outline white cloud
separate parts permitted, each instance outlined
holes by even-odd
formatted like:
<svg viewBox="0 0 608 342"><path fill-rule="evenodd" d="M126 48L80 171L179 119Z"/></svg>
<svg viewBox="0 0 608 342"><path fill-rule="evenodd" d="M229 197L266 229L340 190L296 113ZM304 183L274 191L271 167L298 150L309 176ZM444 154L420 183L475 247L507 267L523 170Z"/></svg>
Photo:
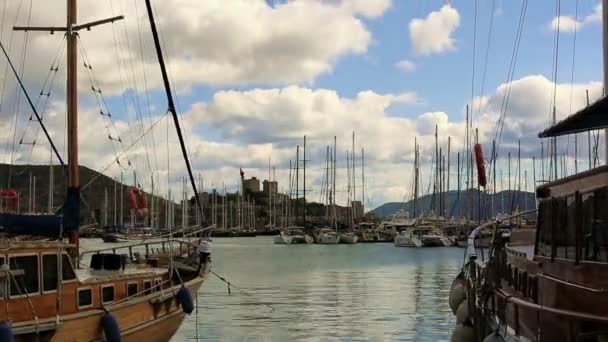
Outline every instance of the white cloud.
<svg viewBox="0 0 608 342"><path fill-rule="evenodd" d="M440 10L429 13L425 19L415 18L410 21L409 26L410 39L414 50L417 53L427 55L436 53L440 53L455 49L455 44L452 35L458 27L460 23L460 16L457 10L447 3Z"/></svg>
<svg viewBox="0 0 608 342"><path fill-rule="evenodd" d="M277 165L277 177L282 187L287 185L289 159L295 160L295 146L302 143L302 136L307 134L307 185L313 191L310 198L316 201L322 178L325 147L333 142L334 134L338 139L338 202L344 203L346 182L345 151L350 148L352 131L356 131L357 155L365 147L367 193L377 206L385 201L401 201L411 190L411 165L413 158L413 141L416 136L422 148L424 189L428 189L428 181L431 177L430 164L434 151L436 124L439 130L439 142L445 151L448 136L452 137L452 164L456 159L456 152L462 152L465 127L461 113L439 111L415 112L418 107L405 108L413 112L406 117L392 117L386 110L396 102L413 103L417 101L414 93L380 94L367 89L352 97L342 96L334 90L290 86L281 88L240 91L218 91L210 101L197 103L183 115L184 131L195 170L202 173L207 190L212 182L217 185L225 183L233 188L238 178L238 170L241 166L248 176L266 177L268 157ZM529 166L531 155L539 155L540 141L535 135L549 124L549 109L554 84L542 75L530 75L513 81L500 150L499 168L508 151L515 153L518 139L522 140L524 164ZM81 163L96 170L110 163L114 157L113 144L120 152L120 146L110 142L101 117L95 110L83 108L81 112L81 139ZM175 193L179 193L180 180L186 173L171 120L163 120L152 132L155 139L158 164L157 179L164 188L169 174ZM489 152L502 102L507 86L503 83L482 98L480 110L475 99L474 122L485 151ZM62 152L65 121L63 103L55 103L45 119ZM574 84L572 110L586 106L585 90L589 89L592 101L601 94L601 82ZM113 135L121 136L127 145L142 133L139 125L118 119L111 127ZM129 154L134 169L147 182L146 147L139 142ZM570 84L557 84L557 119L565 117L570 111ZM49 159L48 146L40 133L37 145L31 160L44 163ZM29 160L28 146L21 146L17 154L17 162L24 163ZM0 115L0 130L11 132L10 117ZM115 165L106 172L111 175L118 175L120 170ZM146 146L154 166L151 139ZM0 154L7 152L4 138L0 142ZM579 139L581 155L587 146ZM560 151L569 144L560 142ZM451 184L455 190L455 172Z"/></svg>
<svg viewBox="0 0 608 342"><path fill-rule="evenodd" d="M271 7L263 1L243 0L184 0L177 6L169 1L157 1L154 5L157 24L162 35L167 64L174 84L181 89L187 89L193 85L203 83L217 86L255 84L303 84L312 82L320 75L331 72L339 59L350 54L360 55L366 52L373 38L361 17L378 18L390 7L390 0L373 1L345 0L334 2L308 1L291 1ZM80 32L82 41L95 72L106 92L116 94L137 82L139 90L143 90L143 72L146 71L148 87L160 87L161 81L144 2L111 1L84 1L79 7L79 23L124 14L124 20ZM29 75L43 80L61 41L61 34L30 33L26 64ZM64 25L65 3L56 4L43 0L33 0L30 25ZM7 6L7 18L11 18L3 33L3 40L13 34L12 57L19 61L24 32L11 33L12 25L26 25L28 21L27 12L11 1ZM86 77L81 77L83 87L88 88ZM140 50L143 46L143 58Z"/></svg>
<svg viewBox="0 0 608 342"><path fill-rule="evenodd" d="M594 7L594 11L590 14L584 17L582 20L578 21L572 16L568 15L563 16L555 17L550 21L549 28L555 32L558 28L562 32L574 32L575 30L579 30L585 26L592 24L596 24L601 23L602 13L602 6L601 2Z"/></svg>
<svg viewBox="0 0 608 342"><path fill-rule="evenodd" d="M395 62L395 67L396 67L400 70L406 73L411 72L416 70L416 64L409 60L402 60L396 63Z"/></svg>

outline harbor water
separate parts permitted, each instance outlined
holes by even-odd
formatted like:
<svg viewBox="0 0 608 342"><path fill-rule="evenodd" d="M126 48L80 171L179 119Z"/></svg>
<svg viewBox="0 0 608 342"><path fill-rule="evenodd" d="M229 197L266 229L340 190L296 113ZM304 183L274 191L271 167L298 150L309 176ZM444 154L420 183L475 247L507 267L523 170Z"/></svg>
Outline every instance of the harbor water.
<svg viewBox="0 0 608 342"><path fill-rule="evenodd" d="M198 312L188 317L172 341L198 340L203 341L447 341L455 323L447 301L450 285L462 264L464 250L456 248L397 248L389 244L328 245L274 245L271 237L250 238L215 238L213 242L213 270L234 284L229 295L226 284L213 275L203 286L198 297ZM240 292L241 287L247 294Z"/></svg>

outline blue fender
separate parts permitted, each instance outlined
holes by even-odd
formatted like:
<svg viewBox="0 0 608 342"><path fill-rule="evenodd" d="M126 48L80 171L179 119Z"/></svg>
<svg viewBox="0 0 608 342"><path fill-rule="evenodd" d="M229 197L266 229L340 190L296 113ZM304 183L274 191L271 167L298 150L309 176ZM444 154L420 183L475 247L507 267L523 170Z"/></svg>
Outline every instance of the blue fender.
<svg viewBox="0 0 608 342"><path fill-rule="evenodd" d="M182 307L183 312L189 315L194 311L194 304L190 291L185 287L181 287L179 291L177 292L176 296Z"/></svg>
<svg viewBox="0 0 608 342"><path fill-rule="evenodd" d="M0 323L0 341L7 342L13 342L14 338L11 324L8 322L4 322Z"/></svg>
<svg viewBox="0 0 608 342"><path fill-rule="evenodd" d="M101 322L106 341L109 342L121 342L121 332L117 321L114 315L110 312L106 312L103 316Z"/></svg>

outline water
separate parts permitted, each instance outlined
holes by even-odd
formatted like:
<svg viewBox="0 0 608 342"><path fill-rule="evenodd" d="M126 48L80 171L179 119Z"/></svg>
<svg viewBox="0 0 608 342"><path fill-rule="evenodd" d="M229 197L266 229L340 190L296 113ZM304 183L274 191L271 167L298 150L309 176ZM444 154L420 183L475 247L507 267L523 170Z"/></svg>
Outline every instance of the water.
<svg viewBox="0 0 608 342"><path fill-rule="evenodd" d="M447 341L455 320L448 306L449 287L462 262L463 250L455 248L432 248L428 249L396 248L389 244L323 245L273 245L271 236L251 238L225 239L216 238L213 242L213 270L247 292L250 296L244 295L233 287L231 296L227 292L227 286L213 275L202 287L198 300L198 315L188 317L172 341L194 340L197 336L200 341Z"/></svg>

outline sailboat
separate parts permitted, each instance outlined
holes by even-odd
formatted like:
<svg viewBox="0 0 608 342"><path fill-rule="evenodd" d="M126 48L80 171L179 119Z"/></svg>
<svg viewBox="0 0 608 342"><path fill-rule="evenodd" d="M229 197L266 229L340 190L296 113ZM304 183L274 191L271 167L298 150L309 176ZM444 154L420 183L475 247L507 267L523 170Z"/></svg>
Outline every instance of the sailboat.
<svg viewBox="0 0 608 342"><path fill-rule="evenodd" d="M80 199L78 139L77 48L77 31L123 19L119 16L83 24L77 24L77 0L67 0L67 27L14 27L22 31L66 31L67 47L68 182L67 197L60 214L24 215L14 212L0 213L0 226L13 235L1 241L0 268L0 312L0 335L6 340L27 341L168 341L180 326L185 316L194 310L192 294L197 293L207 276L210 263L200 262L194 245L186 240L170 239L162 241L162 248L153 248L153 243L135 243L123 247L79 253ZM145 1L167 96L169 111L172 114L198 205L200 204L174 105L150 2ZM65 165L28 95L4 47L0 42L4 54L32 109L61 164ZM20 240L22 234L33 234L41 237L35 240Z"/></svg>

